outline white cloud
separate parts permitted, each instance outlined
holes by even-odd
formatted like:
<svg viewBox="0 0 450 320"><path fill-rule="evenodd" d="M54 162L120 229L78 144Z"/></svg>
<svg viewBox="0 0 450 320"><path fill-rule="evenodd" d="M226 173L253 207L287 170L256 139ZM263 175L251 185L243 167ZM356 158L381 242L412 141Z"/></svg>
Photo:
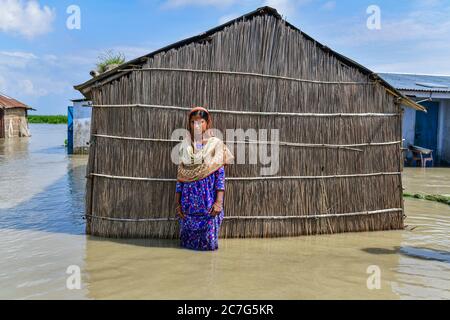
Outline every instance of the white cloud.
<svg viewBox="0 0 450 320"><path fill-rule="evenodd" d="M55 10L45 6L41 7L38 1L34 0L25 1L21 0L0 0L0 31L6 33L19 34L27 38L33 38L40 35L45 34L51 31L52 23L55 17Z"/></svg>
<svg viewBox="0 0 450 320"><path fill-rule="evenodd" d="M294 9L294 1L288 0L266 0L264 4L265 5L273 7L281 14L283 15L287 15L291 13Z"/></svg>
<svg viewBox="0 0 450 320"><path fill-rule="evenodd" d="M289 17L291 18L297 15L297 9L301 6L305 5L312 1L313 0L265 0L263 4L263 5L272 7L276 9L284 18L288 18Z"/></svg>
<svg viewBox="0 0 450 320"><path fill-rule="evenodd" d="M34 59L38 57L32 53L27 52L13 51L0 51L0 54L6 56L17 58L28 59Z"/></svg>
<svg viewBox="0 0 450 320"><path fill-rule="evenodd" d="M19 89L23 91L24 94L30 96L38 96L36 97L42 96L46 96L49 92L43 88L37 88L30 79L23 79L18 81Z"/></svg>
<svg viewBox="0 0 450 320"><path fill-rule="evenodd" d="M181 7L192 6L209 6L223 9L232 5L235 7L254 7L269 6L274 8L285 18L289 17L291 18L297 15L297 9L303 5L308 4L314 0L167 0L163 3L162 8L171 9L177 9ZM224 23L241 15L239 14L232 13L223 16L219 19L219 23Z"/></svg>
<svg viewBox="0 0 450 320"><path fill-rule="evenodd" d="M369 30L364 24L353 21L342 21L338 24L342 27L335 31L341 34L336 36L339 43L349 45L360 45L366 43L380 42L387 43L398 43L410 41L410 45L412 50L421 43L436 40L444 42L450 41L450 22L447 17L450 16L450 7L448 8L443 8L439 11L433 10L412 11L408 13L403 17L387 18L382 17L380 30Z"/></svg>
<svg viewBox="0 0 450 320"><path fill-rule="evenodd" d="M2 76L0 74L0 92L5 92L6 90L6 79Z"/></svg>
<svg viewBox="0 0 450 320"><path fill-rule="evenodd" d="M242 15L239 13L232 13L223 16L219 18L219 24L223 24L232 20Z"/></svg>
<svg viewBox="0 0 450 320"><path fill-rule="evenodd" d="M433 57L433 59L429 59L429 57L416 57L396 59L390 59L394 62L388 63L374 64L370 66L371 70L378 72L394 72L407 73L430 74L441 74L450 75L450 62L447 56L443 55L438 55Z"/></svg>
<svg viewBox="0 0 450 320"><path fill-rule="evenodd" d="M323 10L327 10L328 11L333 10L336 6L336 2L334 1L328 1L321 6L321 7Z"/></svg>
<svg viewBox="0 0 450 320"><path fill-rule="evenodd" d="M157 49L150 47L127 46L117 46L111 49L114 51L123 53L125 56L127 61L131 60L136 58L147 54Z"/></svg>
<svg viewBox="0 0 450 320"><path fill-rule="evenodd" d="M232 5L239 6L249 6L253 7L262 6L270 6L275 8L280 14L292 16L295 15L295 10L300 6L310 2L314 0L166 0L162 6L163 8L174 9L182 7L191 6L211 6L219 8L223 8L228 7Z"/></svg>
<svg viewBox="0 0 450 320"><path fill-rule="evenodd" d="M13 51L0 51L0 91L12 96L20 98L24 100L33 101L33 99L54 94L63 94L68 92L70 85L67 79L67 74L65 75L61 72L56 72L54 60L58 58L54 55L47 54L42 56L37 55L31 52Z"/></svg>
<svg viewBox="0 0 450 320"><path fill-rule="evenodd" d="M55 56L47 57L47 61L55 65L58 65L62 68L74 68L81 69L88 77L90 70L94 69L100 56L108 50L112 50L114 52L124 54L126 62L145 55L154 51L163 45L157 44L159 45L151 45L147 47L135 46L117 46L109 48L104 48L86 49L81 52L71 54L67 54L57 57Z"/></svg>
<svg viewBox="0 0 450 320"><path fill-rule="evenodd" d="M99 55L106 50L99 48L92 49L86 49L76 53L58 54L50 53L36 54L31 52L19 51L0 51L0 91L11 96L16 97L21 100L36 104L40 97L46 97L64 100L77 95L72 86L78 84L90 78L89 71L95 68ZM154 50L154 45L148 47L142 46L118 46L110 48L116 52L121 52L125 54L127 61L146 54ZM42 107L37 104L36 107Z"/></svg>
<svg viewBox="0 0 450 320"><path fill-rule="evenodd" d="M29 65L32 61L37 59L38 57L32 53L28 52L12 51L0 51L0 66L5 65L3 66L7 66L10 68L15 68L22 69Z"/></svg>
<svg viewBox="0 0 450 320"><path fill-rule="evenodd" d="M348 16L334 20L316 27L316 33L321 34L321 42L329 45L336 50L352 55L354 59L367 66L374 71L381 72L438 73L450 73L450 60L448 56L450 49L450 6L448 2L429 0L412 1L410 10L404 10L400 12L389 12L382 9L381 20L381 30L369 30L366 26L366 15Z"/></svg>
<svg viewBox="0 0 450 320"><path fill-rule="evenodd" d="M0 65L0 74L2 75L0 79L0 91L11 96L26 100L52 95L69 94L72 89L72 85L66 77L62 76L57 76L40 70L36 70L36 66L31 65L24 70L12 68Z"/></svg>
<svg viewBox="0 0 450 320"><path fill-rule="evenodd" d="M240 1L237 0L167 0L163 5L163 7L168 8L177 8L181 7L194 5L195 6L206 6L225 7L236 3Z"/></svg>

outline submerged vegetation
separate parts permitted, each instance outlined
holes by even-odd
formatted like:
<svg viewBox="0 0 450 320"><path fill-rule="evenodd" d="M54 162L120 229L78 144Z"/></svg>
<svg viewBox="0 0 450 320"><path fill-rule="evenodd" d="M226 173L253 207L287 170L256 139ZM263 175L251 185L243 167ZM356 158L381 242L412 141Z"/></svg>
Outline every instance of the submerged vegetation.
<svg viewBox="0 0 450 320"><path fill-rule="evenodd" d="M28 122L31 123L38 123L57 124L66 124L67 122L67 116L65 115L28 115Z"/></svg>
<svg viewBox="0 0 450 320"><path fill-rule="evenodd" d="M450 205L450 196L444 195L423 194L418 193L412 194L414 193L406 193L407 192L403 193L404 198L405 197L415 198L420 199L439 202L449 205Z"/></svg>

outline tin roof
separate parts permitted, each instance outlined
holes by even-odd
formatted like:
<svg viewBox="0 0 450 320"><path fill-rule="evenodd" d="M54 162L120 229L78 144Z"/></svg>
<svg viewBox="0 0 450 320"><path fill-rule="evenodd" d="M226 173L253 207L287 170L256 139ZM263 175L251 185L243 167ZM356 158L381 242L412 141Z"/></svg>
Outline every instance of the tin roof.
<svg viewBox="0 0 450 320"><path fill-rule="evenodd" d="M86 98L79 98L77 99L72 99L69 101L74 102L79 102L90 101Z"/></svg>
<svg viewBox="0 0 450 320"><path fill-rule="evenodd" d="M416 91L450 93L450 75L430 75L416 74L394 73L378 73L379 76L389 83L398 90L405 90Z"/></svg>
<svg viewBox="0 0 450 320"><path fill-rule="evenodd" d="M8 109L11 108L21 108L32 109L32 108L21 102L15 99L1 93L0 94L0 108Z"/></svg>

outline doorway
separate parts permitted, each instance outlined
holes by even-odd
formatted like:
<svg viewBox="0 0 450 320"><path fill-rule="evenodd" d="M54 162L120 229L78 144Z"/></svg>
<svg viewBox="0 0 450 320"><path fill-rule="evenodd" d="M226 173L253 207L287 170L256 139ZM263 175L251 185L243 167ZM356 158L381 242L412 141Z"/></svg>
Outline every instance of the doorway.
<svg viewBox="0 0 450 320"><path fill-rule="evenodd" d="M5 133L4 118L4 111L1 107L0 110L0 138L4 138Z"/></svg>
<svg viewBox="0 0 450 320"><path fill-rule="evenodd" d="M436 157L437 145L438 121L439 106L439 102L433 101L428 101L421 103L427 110L427 113L423 112L416 112L416 116L415 135L414 144L418 146L433 150L433 157Z"/></svg>

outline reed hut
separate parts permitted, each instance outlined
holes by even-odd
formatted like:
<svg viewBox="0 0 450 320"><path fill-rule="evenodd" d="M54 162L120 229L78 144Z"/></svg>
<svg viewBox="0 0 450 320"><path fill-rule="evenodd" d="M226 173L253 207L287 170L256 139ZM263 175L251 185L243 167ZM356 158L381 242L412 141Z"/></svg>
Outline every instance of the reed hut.
<svg viewBox="0 0 450 320"><path fill-rule="evenodd" d="M4 94L0 93L0 138L27 137L31 135L29 131L27 115L29 110L35 110L23 103L15 99Z"/></svg>
<svg viewBox="0 0 450 320"><path fill-rule="evenodd" d="M179 233L174 198L177 166L170 159L172 149L180 140L170 138L176 128L184 128L188 110L197 104L208 108L214 116L215 127L223 132L228 128L279 129L279 171L274 175L261 175L262 164L234 164L226 167L225 218L220 230L220 237L270 237L397 229L403 228L402 172L401 141L401 104L422 109L368 69L324 46L283 19L274 8L263 7L201 34L173 44L129 62L75 87L88 99L93 101L91 136L87 173L86 214L88 234L111 237L177 238Z"/></svg>

